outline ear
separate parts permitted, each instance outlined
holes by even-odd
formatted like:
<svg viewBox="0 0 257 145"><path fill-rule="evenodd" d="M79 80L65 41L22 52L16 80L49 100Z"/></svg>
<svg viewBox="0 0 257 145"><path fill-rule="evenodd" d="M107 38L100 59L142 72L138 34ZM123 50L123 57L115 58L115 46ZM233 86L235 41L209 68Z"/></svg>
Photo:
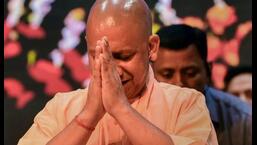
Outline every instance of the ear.
<svg viewBox="0 0 257 145"><path fill-rule="evenodd" d="M148 50L149 54L149 60L153 62L156 61L158 54L159 47L160 41L160 39L158 35L154 34L150 36L149 39L149 52Z"/></svg>

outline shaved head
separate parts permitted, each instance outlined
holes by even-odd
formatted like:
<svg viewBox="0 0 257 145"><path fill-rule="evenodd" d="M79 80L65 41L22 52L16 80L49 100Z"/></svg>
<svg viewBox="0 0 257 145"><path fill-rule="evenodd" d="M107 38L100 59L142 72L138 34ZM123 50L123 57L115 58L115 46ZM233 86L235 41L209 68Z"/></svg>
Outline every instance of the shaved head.
<svg viewBox="0 0 257 145"><path fill-rule="evenodd" d="M87 34L92 33L102 33L102 30L106 30L110 28L117 27L121 26L125 24L129 25L140 32L141 36L145 36L149 37L152 33L152 23L150 10L144 0L96 0L90 11L87 23ZM114 30L112 29L112 31L116 31Z"/></svg>

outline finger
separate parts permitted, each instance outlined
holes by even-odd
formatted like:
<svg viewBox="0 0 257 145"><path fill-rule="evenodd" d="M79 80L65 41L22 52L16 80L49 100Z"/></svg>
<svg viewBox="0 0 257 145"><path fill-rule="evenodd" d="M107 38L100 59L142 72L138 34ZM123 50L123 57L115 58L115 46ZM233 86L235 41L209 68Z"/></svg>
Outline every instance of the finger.
<svg viewBox="0 0 257 145"><path fill-rule="evenodd" d="M102 80L101 78L102 84L101 88L106 88L106 87L110 89L114 89L121 88L122 86L121 80L119 75L116 69L115 70L115 66L111 64L104 60L102 54L100 55L101 65L101 74Z"/></svg>
<svg viewBox="0 0 257 145"><path fill-rule="evenodd" d="M98 55L99 57L99 54L97 50L98 50L97 47L100 47L100 40L98 40L96 44L95 51L91 54L90 52L91 61L90 59L91 63L90 68L91 68L92 76L94 75L95 69L95 60Z"/></svg>
<svg viewBox="0 0 257 145"><path fill-rule="evenodd" d="M100 50L101 50L100 46L96 46L95 53L95 58L94 73L94 79L96 84L99 85L101 84L101 65L99 57L100 57Z"/></svg>
<svg viewBox="0 0 257 145"><path fill-rule="evenodd" d="M101 52L101 48L102 50L101 46L101 42L99 39L96 44L95 52L94 57L94 63L96 63L95 61L98 59L99 62L99 56ZM95 65L96 64L94 64L94 65ZM95 67L94 66L94 68L95 68Z"/></svg>
<svg viewBox="0 0 257 145"><path fill-rule="evenodd" d="M108 39L105 35L102 39L104 41L104 45L109 46Z"/></svg>
<svg viewBox="0 0 257 145"><path fill-rule="evenodd" d="M95 59L99 59L99 58L101 51L102 48L101 47L100 41L99 40L99 45L96 46L95 51Z"/></svg>
<svg viewBox="0 0 257 145"><path fill-rule="evenodd" d="M106 59L103 53L101 53L100 56L101 70L101 74L102 80L111 80L113 76L114 76L118 75L119 77L118 72L116 69L116 64L111 61L106 60Z"/></svg>
<svg viewBox="0 0 257 145"><path fill-rule="evenodd" d="M112 60L112 55L109 45L108 40L106 36L105 35L102 39L101 44L103 56L108 62Z"/></svg>
<svg viewBox="0 0 257 145"><path fill-rule="evenodd" d="M109 69L108 65L110 64L106 61L106 60L103 55L103 53L101 53L100 56L101 69L101 73L102 81L106 81L108 79Z"/></svg>

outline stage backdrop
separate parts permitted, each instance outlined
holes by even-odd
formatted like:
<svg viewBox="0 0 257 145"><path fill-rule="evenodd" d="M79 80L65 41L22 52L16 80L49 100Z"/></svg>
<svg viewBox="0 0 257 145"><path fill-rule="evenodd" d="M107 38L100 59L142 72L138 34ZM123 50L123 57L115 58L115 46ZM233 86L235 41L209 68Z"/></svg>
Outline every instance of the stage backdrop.
<svg viewBox="0 0 257 145"><path fill-rule="evenodd" d="M47 101L53 97L56 92L63 92L85 87L88 85L90 73L89 72L86 43L84 39L86 27L85 22L89 11L94 1L90 0L4 0L4 66L4 107L5 111L4 116L4 145L13 145L17 144L19 138L28 130L32 123L35 115L43 108ZM212 71L214 84L218 89L223 87L223 78L229 66L252 65L252 0L181 0L146 0L152 10L152 15L154 19L153 32L155 33L161 26L179 23L185 23L207 31L208 33L208 60L214 63Z"/></svg>

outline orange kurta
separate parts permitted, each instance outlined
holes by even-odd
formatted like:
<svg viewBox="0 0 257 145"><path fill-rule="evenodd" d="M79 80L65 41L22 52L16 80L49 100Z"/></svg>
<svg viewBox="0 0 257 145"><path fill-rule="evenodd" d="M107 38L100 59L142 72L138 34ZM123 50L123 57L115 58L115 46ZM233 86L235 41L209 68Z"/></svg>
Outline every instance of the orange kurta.
<svg viewBox="0 0 257 145"><path fill-rule="evenodd" d="M186 88L182 88L172 85L158 82L154 79L152 70L150 68L149 79L147 86L147 91L140 97L132 103L132 107L152 123L159 128L168 134L176 145L187 145L191 144L200 145L204 144L213 145L218 145L217 141L216 134L210 119L209 113L205 104L205 98L201 93L195 90ZM66 93L57 93L55 97L47 103L44 109L38 113L34 120L34 123L24 136L20 139L18 145L44 145L52 138L65 128L83 108L86 101L87 89L80 89L75 91ZM130 145L128 139L116 121L107 112L97 125L89 139L88 143L85 145ZM129 126L133 127L133 123Z"/></svg>

